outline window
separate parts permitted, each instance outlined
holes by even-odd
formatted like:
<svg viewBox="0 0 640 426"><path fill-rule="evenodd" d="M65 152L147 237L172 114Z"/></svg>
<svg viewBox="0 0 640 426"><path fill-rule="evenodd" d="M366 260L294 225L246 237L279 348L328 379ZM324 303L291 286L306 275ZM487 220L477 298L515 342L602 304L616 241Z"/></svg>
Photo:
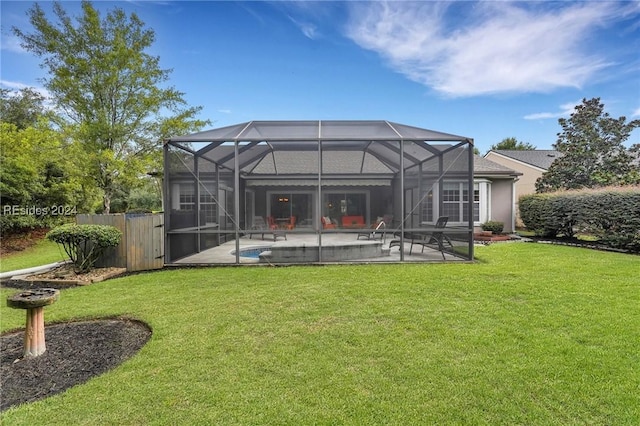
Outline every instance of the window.
<svg viewBox="0 0 640 426"><path fill-rule="evenodd" d="M468 208L469 198L467 182L446 182L443 184L442 211L436 216L449 216L449 222L468 222ZM473 221L476 223L486 222L490 216L489 212L490 198L490 181L482 180L474 182L473 199ZM429 190L423 204L423 212L422 216L424 221L432 222L434 216L430 214L430 210L435 212L436 208L431 201L434 197L430 196L437 189L437 185L434 185L433 189Z"/></svg>
<svg viewBox="0 0 640 426"><path fill-rule="evenodd" d="M479 222L480 214L480 192L478 183L474 183L473 200L473 222ZM463 221L468 221L468 215L467 208L469 200L468 191L465 184L463 191Z"/></svg>
<svg viewBox="0 0 640 426"><path fill-rule="evenodd" d="M326 192L324 195L324 199L323 216L329 216L332 218L338 218L342 216L360 215L366 218L367 214L367 193L330 193Z"/></svg>
<svg viewBox="0 0 640 426"><path fill-rule="evenodd" d="M204 212L205 222L208 223L215 223L218 221L217 218L216 203L214 195L213 197L214 190L210 184L208 189L206 184L201 184L200 189L200 210Z"/></svg>
<svg viewBox="0 0 640 426"><path fill-rule="evenodd" d="M422 196L421 199L422 201L421 222L435 222L434 217L434 203L433 205L434 192L433 188L429 188Z"/></svg>
<svg viewBox="0 0 640 426"><path fill-rule="evenodd" d="M195 210L195 189L193 184L179 184L179 210Z"/></svg>

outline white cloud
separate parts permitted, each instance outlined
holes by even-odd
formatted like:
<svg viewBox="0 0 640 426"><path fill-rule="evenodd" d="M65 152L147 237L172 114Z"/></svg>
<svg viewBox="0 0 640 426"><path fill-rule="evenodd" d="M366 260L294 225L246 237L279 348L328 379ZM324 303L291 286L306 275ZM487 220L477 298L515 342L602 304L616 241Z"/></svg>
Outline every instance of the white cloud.
<svg viewBox="0 0 640 426"><path fill-rule="evenodd" d="M19 38L13 35L6 35L4 33L0 39L0 49L4 51L23 53L27 53L27 51L21 47Z"/></svg>
<svg viewBox="0 0 640 426"><path fill-rule="evenodd" d="M41 95L44 99L44 106L52 110L53 106L52 98L50 92L46 89L42 87L31 86L23 83L19 82L4 80L0 80L0 87L16 91L27 88L30 88Z"/></svg>
<svg viewBox="0 0 640 426"><path fill-rule="evenodd" d="M304 36L312 40L318 39L319 34L317 26L312 23L308 22L304 22L296 19L289 15L288 17L298 28L302 32Z"/></svg>
<svg viewBox="0 0 640 426"><path fill-rule="evenodd" d="M552 112L545 112L529 114L523 117L526 120L533 120L552 119L563 117L567 117L575 111L575 107L583 102L581 101L571 103L567 103L560 105L560 111Z"/></svg>
<svg viewBox="0 0 640 426"><path fill-rule="evenodd" d="M218 109L217 112L225 114L230 114L233 112L229 109Z"/></svg>
<svg viewBox="0 0 640 426"><path fill-rule="evenodd" d="M48 99L51 97L49 91L43 87L33 86L20 82L4 80L0 80L0 86L13 90L19 90L27 88L30 88L41 95L46 99Z"/></svg>
<svg viewBox="0 0 640 426"><path fill-rule="evenodd" d="M29 87L29 86L23 83L4 80L0 80L0 86L3 86L9 89L18 90Z"/></svg>
<svg viewBox="0 0 640 426"><path fill-rule="evenodd" d="M529 114L523 117L524 119L529 120L537 120L546 119L557 118L561 116L562 115L557 113L543 112L541 113L537 113Z"/></svg>
<svg viewBox="0 0 640 426"><path fill-rule="evenodd" d="M352 3L347 35L362 47L375 51L387 59L392 67L409 78L448 96L456 97L503 93L536 92L548 92L559 87L580 87L609 65L606 59L587 52L589 38L594 30L616 17L618 4L607 2L555 3L537 2L477 2L382 2Z"/></svg>
<svg viewBox="0 0 640 426"><path fill-rule="evenodd" d="M635 110L634 110L631 116L634 117L640 117L640 107L639 107Z"/></svg>

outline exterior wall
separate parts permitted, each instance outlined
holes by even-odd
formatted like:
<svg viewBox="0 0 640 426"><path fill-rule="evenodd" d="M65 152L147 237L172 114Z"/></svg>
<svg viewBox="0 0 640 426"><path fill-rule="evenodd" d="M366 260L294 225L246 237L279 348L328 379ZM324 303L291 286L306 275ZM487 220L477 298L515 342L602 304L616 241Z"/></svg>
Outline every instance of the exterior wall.
<svg viewBox="0 0 640 426"><path fill-rule="evenodd" d="M518 200L523 195L532 194L536 192L535 187L536 180L545 172L542 169L522 163L516 160L510 159L498 154L489 151L485 158L521 173L522 174L515 183L516 221L516 226L522 226L519 216Z"/></svg>
<svg viewBox="0 0 640 426"><path fill-rule="evenodd" d="M513 216L512 218L513 198L513 188L511 179L502 179L500 180L493 180L491 186L491 220L503 222L504 226L504 232L509 233L514 231L512 224Z"/></svg>

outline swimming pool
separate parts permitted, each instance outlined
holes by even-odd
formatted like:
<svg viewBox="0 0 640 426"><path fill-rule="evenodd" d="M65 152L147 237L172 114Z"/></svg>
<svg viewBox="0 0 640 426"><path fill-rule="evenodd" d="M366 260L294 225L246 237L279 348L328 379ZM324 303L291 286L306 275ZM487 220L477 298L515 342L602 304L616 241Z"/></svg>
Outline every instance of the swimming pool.
<svg viewBox="0 0 640 426"><path fill-rule="evenodd" d="M244 248L240 249L239 254L240 257L254 259L259 259L259 256L262 252L271 250L271 247L250 247L248 248ZM237 254L235 250L234 249L231 253L233 255Z"/></svg>

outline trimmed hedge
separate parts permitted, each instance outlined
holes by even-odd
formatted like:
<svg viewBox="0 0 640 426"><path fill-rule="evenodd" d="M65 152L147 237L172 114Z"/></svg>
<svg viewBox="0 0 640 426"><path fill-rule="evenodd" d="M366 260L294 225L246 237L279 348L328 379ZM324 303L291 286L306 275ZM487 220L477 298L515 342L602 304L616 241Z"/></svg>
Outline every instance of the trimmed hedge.
<svg viewBox="0 0 640 426"><path fill-rule="evenodd" d="M499 221L488 221L480 225L484 232L485 231L490 231L497 234L501 234L503 231L504 227L504 223Z"/></svg>
<svg viewBox="0 0 640 426"><path fill-rule="evenodd" d="M598 237L600 242L614 248L640 252L640 186L626 186L551 193L524 195L519 199L520 216L525 226L539 236L548 237L564 236L572 237L577 233L587 233Z"/></svg>
<svg viewBox="0 0 640 426"><path fill-rule="evenodd" d="M55 228L48 233L45 238L62 245L66 253L74 264L74 268L77 273L87 272L92 269L99 258L106 248L116 246L120 243L122 234L120 230L112 226L104 225L87 225L67 224Z"/></svg>

